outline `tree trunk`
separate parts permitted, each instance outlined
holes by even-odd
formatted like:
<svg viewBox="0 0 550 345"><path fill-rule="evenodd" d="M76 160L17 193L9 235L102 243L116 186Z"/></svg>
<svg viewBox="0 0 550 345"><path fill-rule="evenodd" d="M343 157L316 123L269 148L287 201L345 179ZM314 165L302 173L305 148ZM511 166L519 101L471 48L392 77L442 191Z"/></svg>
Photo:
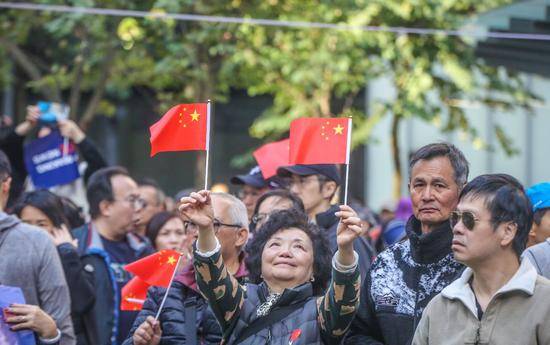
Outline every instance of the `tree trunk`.
<svg viewBox="0 0 550 345"><path fill-rule="evenodd" d="M400 155L399 136L399 127L401 118L398 114L394 114L392 119L391 136L391 148L393 163L393 182L392 186L393 190L393 197L398 200L401 196L401 187L402 175Z"/></svg>

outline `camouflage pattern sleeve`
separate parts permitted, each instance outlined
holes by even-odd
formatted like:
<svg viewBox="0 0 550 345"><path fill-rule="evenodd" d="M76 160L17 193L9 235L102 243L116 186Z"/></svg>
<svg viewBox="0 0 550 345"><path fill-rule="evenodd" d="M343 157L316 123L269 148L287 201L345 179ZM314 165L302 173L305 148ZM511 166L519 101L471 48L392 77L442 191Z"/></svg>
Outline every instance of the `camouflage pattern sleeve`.
<svg viewBox="0 0 550 345"><path fill-rule="evenodd" d="M245 288L239 284L235 278L229 273L224 265L220 250L209 257L200 256L195 250L194 259L195 272L198 287L201 294L207 299L214 314L222 329L224 339L227 339L236 323L245 297Z"/></svg>
<svg viewBox="0 0 550 345"><path fill-rule="evenodd" d="M318 298L318 320L321 332L321 336L324 344L340 344L345 334L350 326L359 305L360 287L360 275L358 265L353 272L343 273L337 270L333 266L332 273L332 280L328 289L324 296Z"/></svg>

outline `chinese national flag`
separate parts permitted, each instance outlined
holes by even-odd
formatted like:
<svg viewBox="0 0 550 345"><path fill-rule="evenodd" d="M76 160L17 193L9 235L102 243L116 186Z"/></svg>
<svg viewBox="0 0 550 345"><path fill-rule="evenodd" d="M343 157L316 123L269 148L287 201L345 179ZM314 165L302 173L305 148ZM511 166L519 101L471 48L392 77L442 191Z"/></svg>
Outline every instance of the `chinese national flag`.
<svg viewBox="0 0 550 345"><path fill-rule="evenodd" d="M145 282L137 276L133 278L122 288L121 295L120 310L132 311L141 310L147 294L147 291L150 285Z"/></svg>
<svg viewBox="0 0 550 345"><path fill-rule="evenodd" d="M290 165L288 160L289 156L289 139L285 139L283 140L266 144L255 150L253 154L262 172L264 179L269 179L277 174L277 168Z"/></svg>
<svg viewBox="0 0 550 345"><path fill-rule="evenodd" d="M290 128L290 147L289 162L291 165L298 164L347 164L349 159L349 154L351 135L351 118L300 118L292 122Z"/></svg>
<svg viewBox="0 0 550 345"><path fill-rule="evenodd" d="M180 104L173 107L157 122L150 127L151 157L159 152L176 151L201 150L208 150L209 122L209 103L194 103L192 104Z"/></svg>
<svg viewBox="0 0 550 345"><path fill-rule="evenodd" d="M132 273L148 284L155 286L168 287L171 279L176 267L180 254L173 250L163 250L129 264L124 267L127 271Z"/></svg>

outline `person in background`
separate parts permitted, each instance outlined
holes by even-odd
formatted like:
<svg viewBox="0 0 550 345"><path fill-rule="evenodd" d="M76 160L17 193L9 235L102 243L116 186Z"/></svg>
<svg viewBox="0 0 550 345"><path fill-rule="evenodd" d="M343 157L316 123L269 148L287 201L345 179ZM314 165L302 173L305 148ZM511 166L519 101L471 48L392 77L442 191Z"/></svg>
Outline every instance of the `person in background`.
<svg viewBox="0 0 550 345"><path fill-rule="evenodd" d="M86 270L77 251L77 244L68 229L68 223L63 212L63 205L60 198L46 189L23 193L21 198L14 208L14 212L23 222L43 229L50 235L61 259L71 298L71 314L78 345L91 345L97 343L97 329L90 312L95 301L95 293L92 273ZM76 327L82 325L84 327Z"/></svg>
<svg viewBox="0 0 550 345"><path fill-rule="evenodd" d="M259 166L255 166L246 174L233 176L230 181L232 184L242 186L238 193L239 198L242 200L246 207L248 212L249 222L251 222L256 203L260 196L269 190L269 184L263 177Z"/></svg>
<svg viewBox="0 0 550 345"><path fill-rule="evenodd" d="M453 230L452 249L455 259L467 266L461 277L442 290L428 305L424 311L413 340L414 345L444 344L448 345L477 344L516 344L529 345L550 344L550 281L540 276L528 260L519 260L525 247L532 220L531 205L520 182L507 174L489 174L478 176L466 185L460 196L460 202L450 217Z"/></svg>
<svg viewBox="0 0 550 345"><path fill-rule="evenodd" d="M283 189L277 189L266 192L257 201L250 226L252 237L256 231L260 229L263 224L268 220L270 214L276 211L286 209L295 209L302 212L305 212L304 205L299 197L287 190Z"/></svg>
<svg viewBox="0 0 550 345"><path fill-rule="evenodd" d="M98 328L98 345L117 345L122 343L126 337L138 312L120 310L121 289L130 281L132 275L123 269L125 265L151 254L154 250L150 245L136 240L134 236L130 235L137 213L142 206L142 201L139 196L137 184L129 175L126 169L114 166L98 170L89 179L87 189L87 195L90 208L91 221L83 226L72 231L78 242L78 249L84 263L92 269L94 276L96 299L92 312Z"/></svg>
<svg viewBox="0 0 550 345"><path fill-rule="evenodd" d="M135 229L134 233L138 234L141 238L146 237L146 227L154 215L165 210L165 195L156 181L149 179L144 179L138 182L138 192L143 203L137 214L137 219L135 223Z"/></svg>
<svg viewBox="0 0 550 345"><path fill-rule="evenodd" d="M331 202L336 193L341 182L337 166L332 164L320 164L316 165L297 165L278 168L277 173L281 178L286 178L290 191L298 196L303 202L306 213L311 221L317 224L325 233L329 240L331 248L334 254L337 249L337 229L339 221L335 214L339 209L337 205L332 205ZM355 239L354 247L359 255L359 266L362 278L366 275L375 254L374 250L363 236Z"/></svg>
<svg viewBox="0 0 550 345"><path fill-rule="evenodd" d="M462 273L464 266L454 260L451 249L452 237L452 230L449 224L449 217L457 205L460 193L467 181L469 169L468 163L461 151L450 143L433 143L422 147L413 154L409 163L409 187L414 213L406 225L407 239L395 244L378 255L364 281L361 292L361 305L346 340L346 344L368 344L409 345L412 339L423 310L430 300Z"/></svg>
<svg viewBox="0 0 550 345"><path fill-rule="evenodd" d="M154 247L158 251L168 249L175 250L184 254L185 257L189 258L190 253L189 242L187 232L183 221L177 213L163 211L153 216L147 225L145 234Z"/></svg>
<svg viewBox="0 0 550 345"><path fill-rule="evenodd" d="M0 285L18 287L22 289L26 304L12 306L6 309L8 313L6 321L16 330L27 329L35 332L39 344L54 344L58 342L62 345L72 345L76 343L70 312L70 297L61 261L54 245L45 231L24 223L15 216L4 213L10 191L11 179L11 165L6 155L0 149Z"/></svg>
<svg viewBox="0 0 550 345"><path fill-rule="evenodd" d="M527 245L528 248L524 251L523 256L529 259L535 267L540 275L550 279L550 183L546 182L537 184L528 189L526 192L531 202L533 209L533 222L529 233Z"/></svg>
<svg viewBox="0 0 550 345"><path fill-rule="evenodd" d="M218 324L213 314L208 308L208 303L199 292L197 286L194 266L190 262L177 276L169 291L166 302L157 322L154 319L165 292L165 288L153 287L149 289L147 298L135 322L128 338L123 345L188 344L220 344L222 334ZM238 282L244 284L247 280L248 272L245 266L245 255L243 248L248 239L248 217L246 208L240 200L228 193L212 193L212 206L214 211L216 235L220 243L226 265L230 268L229 273L233 275ZM188 227L198 228L196 224L187 220ZM189 338L192 333L197 338Z"/></svg>

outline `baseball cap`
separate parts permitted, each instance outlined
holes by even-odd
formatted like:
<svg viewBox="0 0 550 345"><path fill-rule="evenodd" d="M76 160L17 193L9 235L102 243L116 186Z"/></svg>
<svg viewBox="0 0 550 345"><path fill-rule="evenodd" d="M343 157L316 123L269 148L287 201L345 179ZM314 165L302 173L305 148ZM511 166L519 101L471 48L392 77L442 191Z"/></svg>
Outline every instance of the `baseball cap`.
<svg viewBox="0 0 550 345"><path fill-rule="evenodd" d="M526 193L530 200L533 208L533 213L540 209L546 208L550 208L550 182L544 182L542 183L536 184L527 189Z"/></svg>
<svg viewBox="0 0 550 345"><path fill-rule="evenodd" d="M268 186L268 183L264 179L261 172L259 166L255 166L246 174L237 175L231 178L230 183L237 185L249 185L256 188L263 188Z"/></svg>
<svg viewBox="0 0 550 345"><path fill-rule="evenodd" d="M340 185L341 181L338 170L337 166L333 164L314 164L310 165L297 165L282 167L278 168L277 173L280 176L284 177L288 177L292 174L303 176L312 175L316 174L324 176Z"/></svg>

